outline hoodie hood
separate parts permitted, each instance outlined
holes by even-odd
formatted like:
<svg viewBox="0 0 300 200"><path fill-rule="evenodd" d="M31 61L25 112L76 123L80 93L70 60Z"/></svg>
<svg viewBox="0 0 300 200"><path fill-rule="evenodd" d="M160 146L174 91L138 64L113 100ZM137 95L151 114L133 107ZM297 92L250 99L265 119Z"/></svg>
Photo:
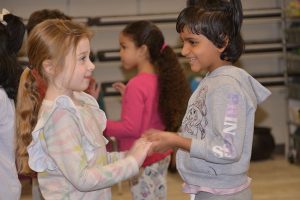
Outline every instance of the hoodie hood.
<svg viewBox="0 0 300 200"><path fill-rule="evenodd" d="M222 76L229 76L236 80L244 90L247 96L249 96L253 103L258 104L259 104L266 100L271 94L271 92L243 69L233 66L223 66L216 69L212 72L207 74L207 77Z"/></svg>

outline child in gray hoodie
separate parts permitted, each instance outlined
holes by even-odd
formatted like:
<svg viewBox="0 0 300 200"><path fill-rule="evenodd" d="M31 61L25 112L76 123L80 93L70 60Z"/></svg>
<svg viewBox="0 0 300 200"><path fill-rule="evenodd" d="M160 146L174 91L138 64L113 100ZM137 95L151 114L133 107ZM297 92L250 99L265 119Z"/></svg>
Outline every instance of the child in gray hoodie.
<svg viewBox="0 0 300 200"><path fill-rule="evenodd" d="M197 200L211 199L216 200L232 199L237 200L247 200L252 199L250 187L251 180L247 175L250 162L254 125L255 112L258 104L265 100L271 93L250 75L245 71L232 65L241 55L244 49L244 43L240 33L243 17L241 0L221 0L210 2L203 6L190 6L182 10L177 19L176 28L183 42L182 55L187 58L193 72L208 71L206 75L190 98L185 116L182 123L180 132L176 134L169 132L154 130L147 131L143 136L152 142L152 151L161 152L170 148L179 148L176 156L177 168L184 181L183 191L191 194Z"/></svg>

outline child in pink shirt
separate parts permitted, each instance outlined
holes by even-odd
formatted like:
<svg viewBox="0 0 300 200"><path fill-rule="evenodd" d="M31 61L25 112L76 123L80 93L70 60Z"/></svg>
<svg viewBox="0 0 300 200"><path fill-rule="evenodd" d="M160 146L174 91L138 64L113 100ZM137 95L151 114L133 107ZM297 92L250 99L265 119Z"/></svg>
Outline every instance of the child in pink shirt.
<svg viewBox="0 0 300 200"><path fill-rule="evenodd" d="M120 151L128 150L144 131L153 128L161 130L178 130L181 121L186 108L187 102L189 95L189 87L182 69L174 52L170 47L166 45L163 35L159 28L149 21L137 21L126 26L119 36L121 61L124 69L128 70L136 67L138 72L135 77L130 80L126 86L121 83L115 83L113 86L122 93L122 104L121 119L117 121L108 120L105 132L106 136L113 136L117 139ZM131 190L133 199L138 200L143 199L145 200L166 199L166 182L165 178L170 160L171 148L165 152L161 153L156 153L146 158L143 165L145 168L140 172L140 176L131 180Z"/></svg>

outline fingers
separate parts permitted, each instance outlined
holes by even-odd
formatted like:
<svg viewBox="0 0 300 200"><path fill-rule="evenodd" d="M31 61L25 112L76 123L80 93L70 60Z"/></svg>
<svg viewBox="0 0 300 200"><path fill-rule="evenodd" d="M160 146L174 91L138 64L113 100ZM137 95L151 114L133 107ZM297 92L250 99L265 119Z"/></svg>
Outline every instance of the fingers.
<svg viewBox="0 0 300 200"><path fill-rule="evenodd" d="M127 154L133 156L135 158L139 165L140 166L142 165L145 159L148 154L148 152L152 144L145 139L141 138L137 140Z"/></svg>
<svg viewBox="0 0 300 200"><path fill-rule="evenodd" d="M159 131L160 130L154 129L150 129L146 130L143 134L146 134L144 135L148 134L152 134Z"/></svg>
<svg viewBox="0 0 300 200"><path fill-rule="evenodd" d="M88 93L96 99L98 99L100 93L100 89L101 89L98 83L94 82L90 84L90 89L89 87Z"/></svg>
<svg viewBox="0 0 300 200"><path fill-rule="evenodd" d="M114 82L112 85L112 87L117 87L122 83L120 82Z"/></svg>
<svg viewBox="0 0 300 200"><path fill-rule="evenodd" d="M148 138L162 131L155 129L149 129L147 130L144 132L143 131L142 137Z"/></svg>
<svg viewBox="0 0 300 200"><path fill-rule="evenodd" d="M95 90L98 95L99 96L101 89L101 88L98 83L97 83L95 87Z"/></svg>
<svg viewBox="0 0 300 200"><path fill-rule="evenodd" d="M150 151L152 144L151 142L146 142L146 144L144 146L145 151L148 152L147 155L150 155L151 152Z"/></svg>
<svg viewBox="0 0 300 200"><path fill-rule="evenodd" d="M126 86L121 82L116 82L112 84L112 87L118 90L121 89L125 88Z"/></svg>
<svg viewBox="0 0 300 200"><path fill-rule="evenodd" d="M151 142L160 140L160 131L158 130L153 129L149 130L143 133L142 138L145 138L146 140Z"/></svg>
<svg viewBox="0 0 300 200"><path fill-rule="evenodd" d="M126 86L124 83L120 82L116 82L112 84L112 87L121 93L122 96L125 90Z"/></svg>

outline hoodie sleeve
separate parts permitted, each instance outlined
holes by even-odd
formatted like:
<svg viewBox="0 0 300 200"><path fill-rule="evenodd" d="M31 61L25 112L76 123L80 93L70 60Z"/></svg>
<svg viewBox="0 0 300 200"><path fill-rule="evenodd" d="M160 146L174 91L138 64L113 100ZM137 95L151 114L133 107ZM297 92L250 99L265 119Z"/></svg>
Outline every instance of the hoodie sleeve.
<svg viewBox="0 0 300 200"><path fill-rule="evenodd" d="M200 158L212 163L233 163L240 159L242 153L244 140L246 132L246 116L247 112L246 101L242 91L238 84L236 84L232 83L223 84L207 96L206 103L207 109L210 114L209 121L210 125L206 129L206 133L202 139L193 139L190 152L191 157Z"/></svg>

